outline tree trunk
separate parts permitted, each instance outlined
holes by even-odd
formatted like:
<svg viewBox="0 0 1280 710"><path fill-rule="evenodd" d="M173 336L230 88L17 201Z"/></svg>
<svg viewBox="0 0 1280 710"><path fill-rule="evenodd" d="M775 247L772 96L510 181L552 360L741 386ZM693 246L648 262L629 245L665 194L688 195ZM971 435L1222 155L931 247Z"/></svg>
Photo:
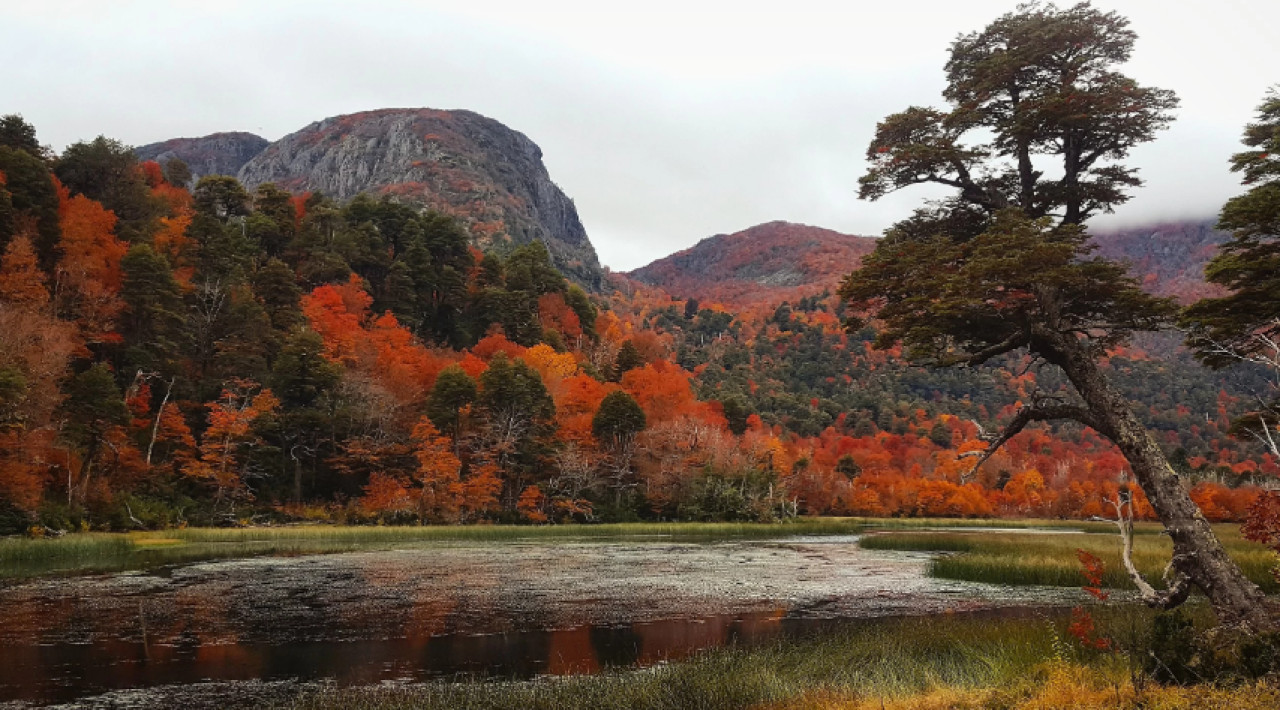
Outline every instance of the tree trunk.
<svg viewBox="0 0 1280 710"><path fill-rule="evenodd" d="M1144 425L1135 416L1127 399L1113 388L1099 369L1091 353L1071 335L1045 334L1033 341L1033 348L1062 369L1084 400L1089 411L1103 429L1099 431L1116 445L1128 461L1135 477L1173 542L1174 548L1173 565L1206 595L1222 624L1246 626L1257 632L1275 628L1262 591L1244 576L1237 564L1228 556L1206 519Z"/></svg>

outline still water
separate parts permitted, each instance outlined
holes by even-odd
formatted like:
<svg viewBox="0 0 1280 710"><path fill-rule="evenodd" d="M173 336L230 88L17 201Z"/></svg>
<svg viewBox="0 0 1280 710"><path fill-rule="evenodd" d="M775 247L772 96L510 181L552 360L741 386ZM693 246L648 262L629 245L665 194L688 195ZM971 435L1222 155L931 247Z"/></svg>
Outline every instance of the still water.
<svg viewBox="0 0 1280 710"><path fill-rule="evenodd" d="M321 681L356 684L480 674L526 678L539 675L596 672L604 667L641 667L723 645L760 643L784 635L880 617L1062 603L1070 592L1030 588L1012 589L927 578L928 555L861 550L854 535L758 541L682 542L662 539L467 543L318 556L221 561L182 566L164 571L30 581L0 587L0 701L39 704L90 698L114 691L215 681Z"/></svg>

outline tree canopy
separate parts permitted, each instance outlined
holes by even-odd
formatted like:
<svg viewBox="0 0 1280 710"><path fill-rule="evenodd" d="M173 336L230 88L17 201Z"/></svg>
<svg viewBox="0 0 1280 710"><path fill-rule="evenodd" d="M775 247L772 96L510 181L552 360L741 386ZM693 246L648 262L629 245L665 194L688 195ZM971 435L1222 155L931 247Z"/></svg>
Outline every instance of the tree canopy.
<svg viewBox="0 0 1280 710"><path fill-rule="evenodd" d="M1261 364L1280 377L1280 87L1273 88L1258 108L1257 120L1246 127L1242 141L1248 149L1231 156L1232 170L1243 174L1244 184L1253 186L1246 192L1229 200L1221 210L1218 226L1232 235L1205 269L1205 279L1231 291L1223 297L1203 299L1185 310L1181 322L1188 330L1188 342L1196 351L1197 357L1210 366L1220 368L1242 362ZM1280 423L1280 383L1272 379L1270 392L1260 393L1260 406L1237 421L1237 431L1261 440L1275 454L1280 455L1276 426Z"/></svg>

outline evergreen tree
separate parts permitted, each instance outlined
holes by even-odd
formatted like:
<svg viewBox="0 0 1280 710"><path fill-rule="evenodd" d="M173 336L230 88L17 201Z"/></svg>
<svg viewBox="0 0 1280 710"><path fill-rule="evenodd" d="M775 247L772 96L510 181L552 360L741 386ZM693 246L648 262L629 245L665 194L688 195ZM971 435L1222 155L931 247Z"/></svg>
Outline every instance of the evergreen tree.
<svg viewBox="0 0 1280 710"><path fill-rule="evenodd" d="M1231 232L1231 237L1205 268L1206 281L1223 286L1231 292L1224 297L1204 299L1186 309L1181 322L1189 331L1188 343L1196 350L1197 357L1212 367L1221 368L1241 362L1261 363L1280 375L1280 251L1280 88L1273 89L1259 107L1257 120L1246 127L1243 142L1249 149L1231 156L1232 170L1243 174L1245 184L1253 186L1245 193L1229 200L1222 209L1217 228ZM1275 433L1280 422L1280 390L1273 381L1270 392L1257 392L1261 405L1235 422L1235 432L1260 440L1273 454L1280 455L1280 434Z"/></svg>
<svg viewBox="0 0 1280 710"><path fill-rule="evenodd" d="M17 114L0 116L0 147L4 147L25 152L38 159L43 160L47 157L44 150L39 144L35 127L24 120L22 116Z"/></svg>
<svg viewBox="0 0 1280 710"><path fill-rule="evenodd" d="M456 441L460 433L463 409L475 402L477 395L476 382L457 365L450 365L439 374L428 398L426 413L438 430L448 435Z"/></svg>
<svg viewBox="0 0 1280 710"><path fill-rule="evenodd" d="M1080 398L1075 402L1035 401L1022 408L990 446L986 457L1030 422L1069 418L1090 427L1117 445L1174 542L1173 577L1169 590L1147 594L1150 604L1167 607L1182 603L1193 584L1208 596L1221 621L1265 629L1272 625L1261 594L1230 558L1134 410L1098 366L1100 357L1135 332L1165 326L1174 310L1170 302L1147 295L1119 264L1093 256L1082 222L1129 199L1125 189L1141 184L1133 169L1115 163L1168 124L1177 99L1167 90L1143 87L1115 69L1130 57L1135 36L1124 17L1082 3L1067 9L1030 4L953 43L947 68L949 110L912 108L881 121L866 155L871 167L861 179L861 197L872 200L905 186L934 182L956 188L958 195L895 225L843 285L840 294L861 312L875 305L886 327L877 344L900 342L913 360L939 365L978 365L1021 348L1062 372ZM1048 162L1056 163L1061 172L1048 174Z"/></svg>
<svg viewBox="0 0 1280 710"><path fill-rule="evenodd" d="M848 454L844 454L836 463L835 471L840 474L851 480L855 479L861 475L861 469L852 456Z"/></svg>
<svg viewBox="0 0 1280 710"><path fill-rule="evenodd" d="M548 293L564 293L567 289L566 279L553 266L548 250L542 242L536 241L517 248L508 256L504 264L505 286L509 291L523 291L536 297Z"/></svg>
<svg viewBox="0 0 1280 710"><path fill-rule="evenodd" d="M81 194L99 202L118 216L117 234L122 240L131 242L149 238L164 207L153 197L133 150L117 141L100 136L90 142L76 143L68 147L56 162L54 171L59 180L74 194Z"/></svg>
<svg viewBox="0 0 1280 710"><path fill-rule="evenodd" d="M620 448L632 439L647 426L646 415L636 400L624 391L616 390L605 396L592 420L592 433L601 444L610 448Z"/></svg>
<svg viewBox="0 0 1280 710"><path fill-rule="evenodd" d="M615 379L620 379L626 372L643 366L645 362L643 357L633 341L629 339L624 342L619 350L615 363Z"/></svg>
<svg viewBox="0 0 1280 710"><path fill-rule="evenodd" d="M281 332L288 332L301 321L302 315L299 306L301 291L297 284L296 276L291 268L280 259L271 258L254 275L252 285L254 293L262 304L273 326Z"/></svg>
<svg viewBox="0 0 1280 710"><path fill-rule="evenodd" d="M320 336L313 331L304 329L296 332L287 340L276 360L270 380L271 390L280 400L284 409L313 407L338 384L341 377L341 369L324 357L324 344Z"/></svg>
<svg viewBox="0 0 1280 710"><path fill-rule="evenodd" d="M740 436L747 430L747 421L751 411L742 399L738 397L729 397L722 401L723 412L731 432L735 435Z"/></svg>
<svg viewBox="0 0 1280 710"><path fill-rule="evenodd" d="M303 498L304 469L308 467L315 473L319 463L332 453L332 445L337 438L333 413L333 394L341 379L341 368L324 357L323 339L312 330L297 330L286 342L275 362L270 379L272 392L281 400L281 411L269 424L264 434L274 446L280 461L277 470L291 472L285 479L291 482L291 496L295 501Z"/></svg>
<svg viewBox="0 0 1280 710"><path fill-rule="evenodd" d="M126 306L120 325L120 331L126 344L125 360L130 368L139 368L169 376L177 374L187 332L182 292L167 261L148 244L134 244L121 260L123 279L120 295Z"/></svg>
<svg viewBox="0 0 1280 710"><path fill-rule="evenodd" d="M583 334L593 341L599 339L594 326L599 313L585 291L575 284L569 286L565 296L565 302L578 317Z"/></svg>
<svg viewBox="0 0 1280 710"><path fill-rule="evenodd" d="M173 157L166 161L162 167L163 172L163 176L166 182L176 187L185 188L190 188L193 175L188 165L179 158Z"/></svg>
<svg viewBox="0 0 1280 710"><path fill-rule="evenodd" d="M0 200L8 205L9 219L0 220L0 248L5 247L16 232L20 216L26 216L34 220L37 233L32 240L42 264L47 268L56 260L56 247L61 233L58 213L59 201L47 163L26 151L0 145L0 171L4 176L4 184L0 186Z"/></svg>
<svg viewBox="0 0 1280 710"><path fill-rule="evenodd" d="M551 451L555 406L538 373L519 359L512 361L500 353L493 358L480 378L480 393L477 401L487 428L488 447L496 457L499 465L507 474L504 484L506 501L509 508L514 508L516 498L527 486L533 475L545 470L545 461Z"/></svg>
<svg viewBox="0 0 1280 710"><path fill-rule="evenodd" d="M686 301L683 312L685 321L692 321L698 314L700 305L698 300L695 298L690 298Z"/></svg>

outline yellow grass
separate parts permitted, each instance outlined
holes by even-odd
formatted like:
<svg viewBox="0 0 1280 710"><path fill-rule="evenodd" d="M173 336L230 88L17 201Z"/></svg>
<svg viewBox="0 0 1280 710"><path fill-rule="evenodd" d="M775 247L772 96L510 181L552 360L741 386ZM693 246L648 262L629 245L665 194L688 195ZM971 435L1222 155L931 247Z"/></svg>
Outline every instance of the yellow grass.
<svg viewBox="0 0 1280 710"><path fill-rule="evenodd" d="M1198 686L1186 687L1143 684L1137 686L1121 671L1108 671L1076 664L1049 663L1015 687L973 690L959 689L941 689L903 698L860 697L829 691L810 692L781 703L756 706L758 710L1095 710L1206 710L1220 708L1235 710L1274 710L1280 707L1280 687L1266 682L1229 687Z"/></svg>

